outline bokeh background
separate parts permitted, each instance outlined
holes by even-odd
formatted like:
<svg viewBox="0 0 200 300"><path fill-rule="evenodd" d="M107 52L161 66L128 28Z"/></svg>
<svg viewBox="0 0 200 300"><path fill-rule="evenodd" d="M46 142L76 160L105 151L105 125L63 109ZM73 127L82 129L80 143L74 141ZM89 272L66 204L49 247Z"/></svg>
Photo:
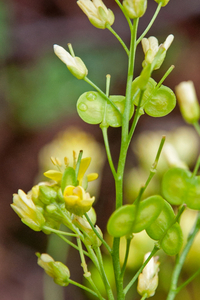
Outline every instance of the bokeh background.
<svg viewBox="0 0 200 300"><path fill-rule="evenodd" d="M0 289L0 300L40 300L85 299L89 297L72 286L66 287L64 293L50 282L51 289L47 298L43 291L43 272L37 265L35 251L45 252L48 244L47 237L42 233L37 233L24 226L10 207L12 195L20 188L28 192L39 177L42 168L41 149L57 137L58 133L76 127L89 134L99 144L102 162L105 154L102 149L102 139L101 132L98 126L89 126L80 120L76 112L76 102L80 94L91 89L86 83L78 80L71 75L63 63L54 55L52 47L54 43L67 47L67 43L72 43L76 55L81 57L89 69L89 77L104 90L106 74L111 74L111 93L124 94L126 78L126 56L121 47L109 31L94 28L78 7L75 0L0 0L0 7L0 171ZM174 64L175 68L171 75L166 79L165 84L173 89L182 80L193 80L198 94L200 98L200 5L199 0L171 0L167 6L161 10L160 14L148 35L155 35L162 43L171 32L176 36L161 70L154 73L154 79L158 81L170 65ZM106 222L113 208L114 200L114 192L113 181L107 163L102 166L102 172L96 207L98 218L98 224L104 231ZM173 132L177 127L185 125L180 114L177 106L172 114L163 118L155 119L147 116L143 117L136 131L136 136L148 129L152 131L163 130ZM113 27L123 38L127 44L129 40L128 29L125 19L115 4L115 0L105 0L105 4L112 9L116 17ZM79 258L75 253L69 253L73 259L68 259L68 264L73 278L81 281L82 271L78 266ZM156 1L148 0L148 9L144 17L140 21L138 33L142 33L156 8ZM161 285L158 295L151 299L165 299L171 272L170 265L165 259L165 285ZM109 134L114 160L117 159L120 133L119 129L110 129ZM194 281L182 295L180 299L199 299L200 292ZM141 47L138 47L138 56L135 75L140 73L143 56ZM136 156L131 149L128 164L129 169L137 164ZM56 256L62 256L62 245L57 242ZM66 148L72 143L69 138L65 143ZM131 299L140 299L137 294L132 294ZM88 146L93 144L89 139ZM187 269L184 275L187 279Z"/></svg>

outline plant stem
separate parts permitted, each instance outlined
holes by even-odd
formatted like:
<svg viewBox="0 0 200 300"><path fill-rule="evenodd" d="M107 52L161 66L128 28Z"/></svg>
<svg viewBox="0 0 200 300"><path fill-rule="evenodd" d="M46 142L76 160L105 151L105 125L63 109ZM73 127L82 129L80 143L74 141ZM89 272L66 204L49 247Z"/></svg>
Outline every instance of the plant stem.
<svg viewBox="0 0 200 300"><path fill-rule="evenodd" d="M119 0L115 0L115 1L118 5L122 11L129 25L130 29L132 28L132 24L130 19L127 15L125 11L123 6Z"/></svg>
<svg viewBox="0 0 200 300"><path fill-rule="evenodd" d="M128 55L129 55L129 51L123 40L121 38L110 25L107 25L106 28L115 36L122 46L127 54Z"/></svg>
<svg viewBox="0 0 200 300"><path fill-rule="evenodd" d="M101 270L102 278L107 294L109 300L114 300L114 296L109 282L106 275L103 265L103 262L101 252L99 247L98 247L94 249L96 250L95 251L98 261L99 261L99 265Z"/></svg>
<svg viewBox="0 0 200 300"><path fill-rule="evenodd" d="M87 220L92 228L94 232L100 240L102 243L106 248L111 255L112 251L108 244L106 242L102 237L97 231L94 226L89 217L86 212L85 214L84 214Z"/></svg>
<svg viewBox="0 0 200 300"><path fill-rule="evenodd" d="M192 177L196 176L197 173L199 169L200 165L200 154L198 158L195 166L192 174Z"/></svg>
<svg viewBox="0 0 200 300"><path fill-rule="evenodd" d="M178 258L177 259L176 263L172 276L171 284L169 292L167 298L167 300L173 300L179 291L179 289L177 286L178 281L179 277L181 271L187 255L193 243L194 239L196 235L199 231L200 227L200 212L199 212L195 223L189 235L188 236L187 242L182 252Z"/></svg>
<svg viewBox="0 0 200 300"><path fill-rule="evenodd" d="M200 126L198 122L196 122L192 125L194 126L196 130L200 137Z"/></svg>
<svg viewBox="0 0 200 300"><path fill-rule="evenodd" d="M126 240L126 250L124 262L121 270L121 276L123 279L124 275L125 272L128 259L129 252L130 248L131 241L133 237L133 235L131 235L127 237Z"/></svg>
<svg viewBox="0 0 200 300"><path fill-rule="evenodd" d="M131 108L132 103L131 102L131 90L134 70L134 66L136 49L136 40L138 23L139 19L134 19L132 28L131 33L131 39L129 56L128 69L127 81L126 90L126 98L125 103L124 112L122 116L122 126L121 145L117 171L117 175L115 179L116 199L116 209L122 206L123 202L123 180L125 164L128 149L129 141L128 143L129 123L129 119ZM114 238L113 245L113 250L112 255L115 278L117 291L117 300L121 300L125 299L123 288L123 279L121 276L121 269L119 256L120 238Z"/></svg>
<svg viewBox="0 0 200 300"><path fill-rule="evenodd" d="M107 131L108 128L103 126L101 126L104 142L107 155L108 160L110 167L111 170L114 178L116 178L116 172L113 162L110 150L108 138Z"/></svg>
<svg viewBox="0 0 200 300"><path fill-rule="evenodd" d="M121 115L121 111L119 109L109 98L102 90L91 81L88 77L84 77L84 80L89 84L95 89L96 89L103 98L105 98L105 100L115 108L120 115Z"/></svg>
<svg viewBox="0 0 200 300"><path fill-rule="evenodd" d="M98 298L100 297L96 294L98 293L96 293L92 290L83 285L76 282L70 279L69 280L68 279L69 283L74 285L90 293ZM100 299L105 300L102 296Z"/></svg>
<svg viewBox="0 0 200 300"><path fill-rule="evenodd" d="M156 10L150 22L147 27L138 39L137 41L137 45L138 45L144 36L145 36L152 26L162 6L162 2L161 1L158 5Z"/></svg>

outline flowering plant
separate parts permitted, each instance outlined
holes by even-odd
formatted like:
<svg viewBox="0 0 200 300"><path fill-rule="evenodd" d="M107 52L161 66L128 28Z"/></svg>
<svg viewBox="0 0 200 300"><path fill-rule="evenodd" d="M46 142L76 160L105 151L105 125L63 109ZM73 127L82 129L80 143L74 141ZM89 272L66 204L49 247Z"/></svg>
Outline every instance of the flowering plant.
<svg viewBox="0 0 200 300"><path fill-rule="evenodd" d="M75 56L71 43L68 52L60 46L54 45L55 54L64 62L71 73L77 78L86 81L94 90L83 93L77 101L77 111L82 120L90 124L99 124L102 131L107 157L115 183L115 192L116 197L115 208L107 223L107 235L103 235L102 231L96 224L96 214L93 206L95 198L88 193L88 183L99 178L97 173L85 174L91 162L91 157L83 157L83 150L78 153L73 152L73 163L69 164L69 160L66 156L63 163L56 157L51 158L52 162L58 169L44 172L49 181L42 182L35 186L26 194L21 190L14 194L12 207L26 225L36 231L42 231L47 234L56 234L72 247L80 253L80 259L84 277L89 284L81 284L71 280L69 268L57 261L47 254L38 254L38 263L57 284L64 286L71 284L76 285L98 299L119 300L125 300L128 292L138 278L138 292L143 300L154 295L158 284L159 258L154 256L159 249L171 256L177 255L167 300L173 300L179 291L200 273L199 270L178 287L178 279L184 262L195 237L200 228L200 217L199 213L186 243L183 248L183 235L180 223L181 216L186 207L196 211L200 211L200 177L197 175L200 163L200 157L197 161L193 171L175 164L179 159L171 159L175 165L164 174L162 180L162 195L155 194L143 199L143 194L157 170L157 166L166 137L162 137L149 173L137 196L127 205L123 195L124 172L127 154L135 129L141 117L146 114L152 117L160 117L165 116L173 110L176 104L176 96L171 89L162 84L173 69L173 65L168 69L158 83L152 78L153 71L160 68L166 56L168 50L174 38L172 34L168 36L163 44L159 45L158 40L154 37L145 38L161 8L167 5L170 0L155 0L158 4L157 8L151 21L141 36L137 38L137 33L139 18L143 16L147 8L147 0L131 0L115 1L127 20L130 31L130 48L112 28L115 18L113 12L105 6L102 0L80 0L76 2L93 25L98 28L110 30L120 43L128 57L128 68L126 89L124 95L110 95L111 76L107 74L105 93L88 78L89 71L81 59ZM130 248L134 234L144 231L154 243L152 251L146 254L144 261L139 269L125 285L125 275ZM195 127L196 131L200 134L199 120L200 116L199 104L192 83L183 83L176 87L177 96L184 119ZM116 166L113 161L109 145L108 132L109 127L121 127L121 141L119 158ZM115 279L115 285L111 284L106 273L102 255L103 249L102 245L106 250L112 261L113 270ZM144 57L139 77L134 78L134 74L136 50L141 41ZM90 259L97 270L106 291L105 296L95 282L85 257ZM125 254L121 264L120 245L122 238L126 238L126 247ZM66 231L60 229L61 223L67 227ZM172 209L175 205L179 209ZM72 241L72 236L76 241Z"/></svg>

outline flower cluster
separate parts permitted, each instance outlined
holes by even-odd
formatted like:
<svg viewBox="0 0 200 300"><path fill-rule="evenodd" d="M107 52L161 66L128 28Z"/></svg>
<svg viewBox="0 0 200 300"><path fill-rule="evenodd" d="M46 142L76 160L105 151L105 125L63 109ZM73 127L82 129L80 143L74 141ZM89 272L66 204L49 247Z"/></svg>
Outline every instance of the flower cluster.
<svg viewBox="0 0 200 300"><path fill-rule="evenodd" d="M19 189L18 194L13 194L13 203L11 206L25 224L35 231L40 231L42 230L48 233L48 228L58 229L62 222L72 230L71 220L73 219L73 214L81 216L90 210L95 199L95 197L90 197L90 193L86 192L88 182L97 179L98 175L97 173L93 173L86 175L85 174L89 166L91 159L90 157L77 160L74 152L74 160L73 167L68 165L68 159L65 157L65 163L63 166L57 158L51 158L52 162L58 167L58 170L49 170L43 174L52 181L46 182L42 182L32 188L27 194L20 190Z"/></svg>

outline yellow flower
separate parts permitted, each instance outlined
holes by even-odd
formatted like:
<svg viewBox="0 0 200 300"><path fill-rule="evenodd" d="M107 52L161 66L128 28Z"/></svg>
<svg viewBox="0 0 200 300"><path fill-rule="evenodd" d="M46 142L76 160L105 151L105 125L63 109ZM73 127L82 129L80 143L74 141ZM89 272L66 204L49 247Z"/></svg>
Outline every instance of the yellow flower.
<svg viewBox="0 0 200 300"><path fill-rule="evenodd" d="M70 272L67 266L66 266L62 263L58 261L56 261L49 255L45 253L41 254L41 256L38 252L36 255L38 256L38 265L42 267L45 270L46 274L53 278L55 283L56 283L61 286L67 286L69 283Z"/></svg>
<svg viewBox="0 0 200 300"><path fill-rule="evenodd" d="M39 208L35 205L30 196L31 195L26 195L23 191L19 189L18 194L14 194L13 197L13 204L10 205L13 209L21 219L23 223L30 227L32 229L36 231L40 231L45 222L45 219Z"/></svg>
<svg viewBox="0 0 200 300"><path fill-rule="evenodd" d="M113 12L105 6L102 0L78 0L77 3L82 10L87 16L90 22L96 27L101 29L105 29L107 24L111 26L114 22L115 17L114 16Z"/></svg>
<svg viewBox="0 0 200 300"><path fill-rule="evenodd" d="M152 257L144 268L142 272L139 276L138 279L138 283L137 290L139 294L143 296L146 294L148 298L149 297L153 296L158 285L158 276L159 266L158 257ZM145 253L144 261L147 259L150 254L151 253L147 253L146 255Z"/></svg>
<svg viewBox="0 0 200 300"><path fill-rule="evenodd" d="M171 33L166 39L164 43L160 45L159 46L158 41L156 37L152 36L148 38L143 38L141 42L142 43L142 47L145 55L145 61L143 62L144 66L146 63L152 63L156 55L161 47L165 50L161 55L156 63L156 64L154 67L154 69L159 69L164 60L165 56L166 56L166 52L170 46L173 41L174 37Z"/></svg>
<svg viewBox="0 0 200 300"><path fill-rule="evenodd" d="M88 71L85 65L82 60L78 57L73 56L62 47L58 45L55 44L53 47L54 47L54 51L55 53L62 62L65 63L70 72L77 78L80 79L82 79L87 76L88 72Z"/></svg>
<svg viewBox="0 0 200 300"><path fill-rule="evenodd" d="M77 187L69 185L69 186L66 187L63 194L65 202L66 209L70 212L80 216L90 210L95 199L95 197L93 197L91 198L89 193L86 193L84 189L80 186L77 186Z"/></svg>

